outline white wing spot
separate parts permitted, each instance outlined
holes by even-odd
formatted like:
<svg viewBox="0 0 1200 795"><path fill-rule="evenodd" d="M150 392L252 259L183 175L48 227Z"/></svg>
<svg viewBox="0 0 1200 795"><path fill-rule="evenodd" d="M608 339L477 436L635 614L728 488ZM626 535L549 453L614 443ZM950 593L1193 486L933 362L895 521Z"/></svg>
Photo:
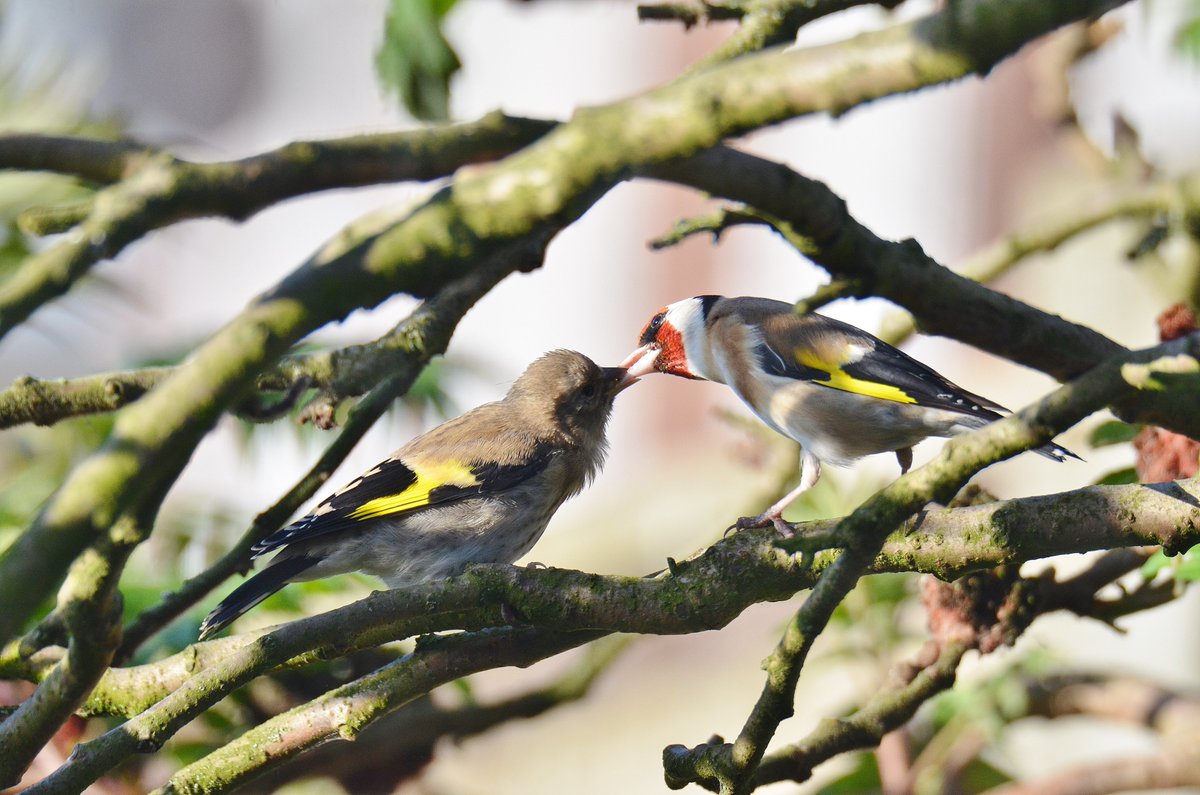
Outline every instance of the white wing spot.
<svg viewBox="0 0 1200 795"><path fill-rule="evenodd" d="M848 344L846 347L846 357L843 364L852 364L862 360L865 356L873 351L873 348L856 344Z"/></svg>

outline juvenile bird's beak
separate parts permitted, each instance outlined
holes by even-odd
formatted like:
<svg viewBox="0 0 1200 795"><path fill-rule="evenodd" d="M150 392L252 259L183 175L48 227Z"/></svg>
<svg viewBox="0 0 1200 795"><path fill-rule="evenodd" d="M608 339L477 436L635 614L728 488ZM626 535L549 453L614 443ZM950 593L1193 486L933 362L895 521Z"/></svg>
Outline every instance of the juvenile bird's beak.
<svg viewBox="0 0 1200 795"><path fill-rule="evenodd" d="M610 384L609 388L613 395L616 395L637 381L638 377L630 375L627 369L622 366L614 367L601 368L606 381Z"/></svg>
<svg viewBox="0 0 1200 795"><path fill-rule="evenodd" d="M661 349L657 343L649 343L638 348L629 354L620 366L626 370L626 378L634 381L657 370L658 359Z"/></svg>

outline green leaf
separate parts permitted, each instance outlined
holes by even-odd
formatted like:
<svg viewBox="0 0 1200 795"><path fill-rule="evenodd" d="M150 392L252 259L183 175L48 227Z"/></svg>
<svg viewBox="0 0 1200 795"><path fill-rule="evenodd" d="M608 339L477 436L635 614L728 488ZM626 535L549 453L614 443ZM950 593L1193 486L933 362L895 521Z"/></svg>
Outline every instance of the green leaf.
<svg viewBox="0 0 1200 795"><path fill-rule="evenodd" d="M818 790L819 795L851 795L856 793L873 792L879 791L881 783L874 754L855 754L855 766L844 775L826 784Z"/></svg>
<svg viewBox="0 0 1200 795"><path fill-rule="evenodd" d="M1094 485L1126 485L1138 482L1138 476L1135 468L1129 467L1109 472L1096 481Z"/></svg>
<svg viewBox="0 0 1200 795"><path fill-rule="evenodd" d="M983 792L1007 783L1013 780L1007 774L982 759L976 758L960 773L959 780L965 792Z"/></svg>
<svg viewBox="0 0 1200 795"><path fill-rule="evenodd" d="M1111 420L1102 423L1092 429L1089 439L1090 445L1095 448L1131 442L1141 429L1140 425L1126 423L1119 420Z"/></svg>
<svg viewBox="0 0 1200 795"><path fill-rule="evenodd" d="M383 40L376 54L376 68L379 79L385 88L396 91L407 109L415 118L430 121L447 119L449 115L450 78L461 68L461 61L441 31L441 22L456 0L390 0Z"/></svg>
<svg viewBox="0 0 1200 795"><path fill-rule="evenodd" d="M1182 555L1174 574L1176 580L1182 582L1188 582L1200 580L1200 546L1194 546Z"/></svg>
<svg viewBox="0 0 1200 795"><path fill-rule="evenodd" d="M468 705L476 705L477 701L472 683L468 678L464 677L451 681L451 686L456 690Z"/></svg>
<svg viewBox="0 0 1200 795"><path fill-rule="evenodd" d="M1 233L3 238L0 244L0 275L6 275L14 272L17 268L31 253L27 240L17 226L15 220L9 220Z"/></svg>
<svg viewBox="0 0 1200 795"><path fill-rule="evenodd" d="M1174 565L1174 559L1169 557L1160 549L1147 559L1141 568L1141 573L1147 580L1152 579L1162 571L1169 568Z"/></svg>
<svg viewBox="0 0 1200 795"><path fill-rule="evenodd" d="M1180 582L1188 582L1200 580L1200 545L1195 545L1180 556L1168 556L1161 550L1157 552L1144 563L1141 569L1142 575L1148 580L1153 578L1161 572L1169 570L1174 578Z"/></svg>

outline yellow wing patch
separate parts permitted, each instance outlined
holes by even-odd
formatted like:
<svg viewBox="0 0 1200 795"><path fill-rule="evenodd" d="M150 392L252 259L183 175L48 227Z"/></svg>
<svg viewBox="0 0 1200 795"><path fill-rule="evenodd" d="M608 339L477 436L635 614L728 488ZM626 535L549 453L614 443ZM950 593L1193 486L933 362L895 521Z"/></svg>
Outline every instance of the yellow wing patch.
<svg viewBox="0 0 1200 795"><path fill-rule="evenodd" d="M361 505L348 515L350 519L364 520L399 513L429 504L431 491L442 486L469 488L480 484L468 465L458 462L450 461L433 464L421 464L406 461L404 462L416 475L415 482L402 492L373 499Z"/></svg>
<svg viewBox="0 0 1200 795"><path fill-rule="evenodd" d="M800 350L796 352L796 359L803 366L829 374L829 379L817 382L825 386L847 392L900 403L914 404L918 401L899 388L891 385L856 378L838 367L816 357L810 351Z"/></svg>

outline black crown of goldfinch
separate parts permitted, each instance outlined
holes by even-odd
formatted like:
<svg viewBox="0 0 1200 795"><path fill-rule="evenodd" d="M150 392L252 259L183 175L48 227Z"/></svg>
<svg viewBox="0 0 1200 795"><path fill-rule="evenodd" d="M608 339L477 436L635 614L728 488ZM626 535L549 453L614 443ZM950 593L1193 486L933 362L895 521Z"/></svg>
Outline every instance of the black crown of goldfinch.
<svg viewBox="0 0 1200 795"><path fill-rule="evenodd" d="M513 384L503 399L478 407L410 441L384 461L348 483L304 517L253 546L253 557L278 552L265 569L230 593L201 623L200 639L210 637L289 582L322 578L357 570L376 576L393 588L458 574L470 563L513 562L532 547L561 503L584 488L601 466L606 451L605 428L616 394L636 380L622 368L603 368L576 351L555 350L535 360Z"/></svg>
<svg viewBox="0 0 1200 795"><path fill-rule="evenodd" d="M635 379L654 371L725 384L770 428L801 444L801 473L799 485L760 515L739 520L737 528L774 525L786 535L791 532L782 518L783 509L819 480L822 462L845 465L862 456L894 451L904 473L912 464L912 446L930 436L949 436L979 428L1001 417L1006 408L961 388L927 366L863 330L818 314L797 315L791 304L766 298L705 295L678 301L659 310L644 327L637 347L622 364ZM1052 442L1034 450L1058 462L1077 455Z"/></svg>

